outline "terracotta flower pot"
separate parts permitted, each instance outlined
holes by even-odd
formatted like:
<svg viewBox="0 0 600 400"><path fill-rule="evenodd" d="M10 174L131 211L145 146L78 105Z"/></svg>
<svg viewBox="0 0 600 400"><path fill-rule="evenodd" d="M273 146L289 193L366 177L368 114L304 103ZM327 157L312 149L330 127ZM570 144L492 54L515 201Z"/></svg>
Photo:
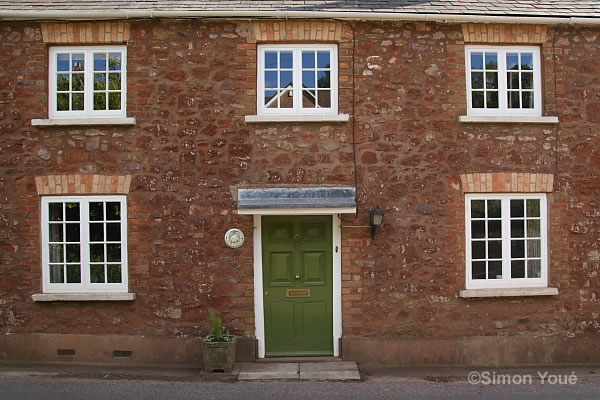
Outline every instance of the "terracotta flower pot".
<svg viewBox="0 0 600 400"><path fill-rule="evenodd" d="M229 374L232 370L235 359L236 345L236 339L234 336L232 342L209 342L202 340L202 348L204 364L204 370L207 372L212 372L221 371Z"/></svg>

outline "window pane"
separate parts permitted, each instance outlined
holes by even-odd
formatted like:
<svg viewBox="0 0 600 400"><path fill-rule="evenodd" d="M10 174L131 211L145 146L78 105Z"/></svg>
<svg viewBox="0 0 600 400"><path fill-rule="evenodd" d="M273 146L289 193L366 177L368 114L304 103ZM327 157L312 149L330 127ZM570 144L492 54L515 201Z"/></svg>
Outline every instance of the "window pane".
<svg viewBox="0 0 600 400"><path fill-rule="evenodd" d="M486 66L486 70L497 70L498 66L497 58L497 54L495 53L486 53L485 56Z"/></svg>
<svg viewBox="0 0 600 400"><path fill-rule="evenodd" d="M522 108L529 109L534 108L534 93L532 92L522 92Z"/></svg>
<svg viewBox="0 0 600 400"><path fill-rule="evenodd" d="M527 258L540 258L541 256L541 240L537 239L535 240L528 240L527 243Z"/></svg>
<svg viewBox="0 0 600 400"><path fill-rule="evenodd" d="M485 238L485 221L471 221L471 237L474 238Z"/></svg>
<svg viewBox="0 0 600 400"><path fill-rule="evenodd" d="M525 241L523 240L512 240L511 243L511 258L525 258Z"/></svg>
<svg viewBox="0 0 600 400"><path fill-rule="evenodd" d="M539 217L540 215L540 200L538 199L527 199L526 203L527 205L527 217Z"/></svg>
<svg viewBox="0 0 600 400"><path fill-rule="evenodd" d="M293 53L291 52L283 51L281 52L280 53L280 64L279 68L290 68L290 70L293 66Z"/></svg>
<svg viewBox="0 0 600 400"><path fill-rule="evenodd" d="M121 53L109 53L109 61L108 59L109 70L121 70Z"/></svg>
<svg viewBox="0 0 600 400"><path fill-rule="evenodd" d="M83 91L84 89L84 74L72 74L72 90L75 91Z"/></svg>
<svg viewBox="0 0 600 400"><path fill-rule="evenodd" d="M279 92L282 93L279 99L280 104L279 107L282 108L293 108L293 93L292 89L288 89L290 90L286 90Z"/></svg>
<svg viewBox="0 0 600 400"><path fill-rule="evenodd" d="M103 241L104 241L104 224L102 223L91 223L89 224L90 230L90 241L94 242Z"/></svg>
<svg viewBox="0 0 600 400"><path fill-rule="evenodd" d="M94 76L94 90L105 90L106 88L106 74L104 73L95 73Z"/></svg>
<svg viewBox="0 0 600 400"><path fill-rule="evenodd" d="M106 205L106 220L117 221L121 219L120 204L119 202L107 202Z"/></svg>
<svg viewBox="0 0 600 400"><path fill-rule="evenodd" d="M104 93L94 93L94 110L106 110L106 94Z"/></svg>
<svg viewBox="0 0 600 400"><path fill-rule="evenodd" d="M96 264L94 265L90 265L90 277L91 283L105 283L104 266L103 264Z"/></svg>
<svg viewBox="0 0 600 400"><path fill-rule="evenodd" d="M501 200L488 200L487 203L487 217L490 218L500 218L501 216Z"/></svg>
<svg viewBox="0 0 600 400"><path fill-rule="evenodd" d="M110 262L120 262L121 260L121 244L107 244L107 261Z"/></svg>
<svg viewBox="0 0 600 400"><path fill-rule="evenodd" d="M523 238L524 236L524 221L522 220L511 220L511 238Z"/></svg>
<svg viewBox="0 0 600 400"><path fill-rule="evenodd" d="M532 70L533 68L533 54L531 53L521 53L521 69L524 70Z"/></svg>
<svg viewBox="0 0 600 400"><path fill-rule="evenodd" d="M511 261L511 278L525 278L525 261L523 260L513 260L515 261Z"/></svg>
<svg viewBox="0 0 600 400"><path fill-rule="evenodd" d="M99 71L105 71L106 69L106 53L94 53L94 70Z"/></svg>
<svg viewBox="0 0 600 400"><path fill-rule="evenodd" d="M121 74L119 73L110 73L109 76L109 90L120 90L121 88Z"/></svg>
<svg viewBox="0 0 600 400"><path fill-rule="evenodd" d="M303 108L315 108L316 106L316 91L314 90L304 90L302 91L303 97Z"/></svg>
<svg viewBox="0 0 600 400"><path fill-rule="evenodd" d="M277 60L277 52L275 51L268 51L266 52L265 53L265 68L272 69L274 69L278 67Z"/></svg>
<svg viewBox="0 0 600 400"><path fill-rule="evenodd" d="M498 73L496 72L487 72L486 75L486 88L489 89L498 89Z"/></svg>
<svg viewBox="0 0 600 400"><path fill-rule="evenodd" d="M319 90L317 94L318 96L318 104L320 108L330 108L331 106L331 94L329 90Z"/></svg>
<svg viewBox="0 0 600 400"><path fill-rule="evenodd" d="M317 67L320 68L330 68L330 53L328 52L319 51L317 54Z"/></svg>
<svg viewBox="0 0 600 400"><path fill-rule="evenodd" d="M49 262L52 263L59 263L64 262L64 245L60 244L49 244Z"/></svg>
<svg viewBox="0 0 600 400"><path fill-rule="evenodd" d="M109 104L109 110L120 110L121 108L121 93L109 93L109 98L108 96Z"/></svg>
<svg viewBox="0 0 600 400"><path fill-rule="evenodd" d="M58 74L57 77L57 90L60 91L69 91L70 89L70 81L69 74Z"/></svg>
<svg viewBox="0 0 600 400"><path fill-rule="evenodd" d="M104 245L102 244L90 244L90 262L103 262L104 260Z"/></svg>
<svg viewBox="0 0 600 400"><path fill-rule="evenodd" d="M79 203L65 203L66 219L68 221L79 221L80 215L80 207Z"/></svg>
<svg viewBox="0 0 600 400"><path fill-rule="evenodd" d="M513 217L524 217L524 200L518 200L514 199L516 200L510 200L510 216Z"/></svg>
<svg viewBox="0 0 600 400"><path fill-rule="evenodd" d="M540 221L538 220L527 220L527 237L531 237L535 238L536 237L540 237Z"/></svg>
<svg viewBox="0 0 600 400"><path fill-rule="evenodd" d="M314 88L316 87L316 83L315 72L313 71L303 71L302 74L302 83L303 87L308 88Z"/></svg>
<svg viewBox="0 0 600 400"><path fill-rule="evenodd" d="M473 241L472 244L472 259L485 259L486 257L486 242L484 241Z"/></svg>
<svg viewBox="0 0 600 400"><path fill-rule="evenodd" d="M282 71L280 74L280 88L289 88L293 87L293 72L291 71Z"/></svg>
<svg viewBox="0 0 600 400"><path fill-rule="evenodd" d="M80 254L80 245L78 244L69 244L67 245L66 246L66 262L70 263L79 262L81 261Z"/></svg>
<svg viewBox="0 0 600 400"><path fill-rule="evenodd" d="M58 54L57 55L57 71L68 71L70 70L69 65L69 58L70 58L69 54L60 53Z"/></svg>
<svg viewBox="0 0 600 400"><path fill-rule="evenodd" d="M52 221L62 221L63 219L63 203L49 203L49 220Z"/></svg>
<svg viewBox="0 0 600 400"><path fill-rule="evenodd" d="M527 277L530 278L540 278L541 276L541 261L539 260L528 260L527 263Z"/></svg>
<svg viewBox="0 0 600 400"><path fill-rule="evenodd" d="M523 73L521 73L521 84L523 89L533 89L533 73L527 72Z"/></svg>
<svg viewBox="0 0 600 400"><path fill-rule="evenodd" d="M475 108L484 108L484 92L482 91L473 91L472 94L472 107Z"/></svg>
<svg viewBox="0 0 600 400"><path fill-rule="evenodd" d="M277 91L272 90L269 90L265 91L265 97L264 101L266 106L270 108L277 108L278 104L276 96L277 95Z"/></svg>
<svg viewBox="0 0 600 400"><path fill-rule="evenodd" d="M92 221L104 220L103 202L90 202L89 205L89 219Z"/></svg>
<svg viewBox="0 0 600 400"><path fill-rule="evenodd" d="M67 93L58 93L57 96L57 110L60 111L68 111L70 110L69 101L69 94Z"/></svg>
<svg viewBox="0 0 600 400"><path fill-rule="evenodd" d="M108 264L107 267L107 282L110 283L120 283L122 282L121 275L121 265L119 264Z"/></svg>
<svg viewBox="0 0 600 400"><path fill-rule="evenodd" d="M120 241L121 239L120 229L121 227L120 223L107 223L106 225L107 237L107 241Z"/></svg>
<svg viewBox="0 0 600 400"><path fill-rule="evenodd" d="M471 200L471 218L485 218L485 200Z"/></svg>
<svg viewBox="0 0 600 400"><path fill-rule="evenodd" d="M502 258L502 241L498 240L494 240L492 241L488 241L488 259L495 259Z"/></svg>
<svg viewBox="0 0 600 400"><path fill-rule="evenodd" d="M315 68L315 53L312 51L303 51L302 54L302 68Z"/></svg>
<svg viewBox="0 0 600 400"><path fill-rule="evenodd" d="M488 263L488 279L502 279L502 261L491 261L489 262Z"/></svg>
<svg viewBox="0 0 600 400"><path fill-rule="evenodd" d="M487 93L486 91L486 96L487 108L499 108L498 93L497 91L488 91Z"/></svg>
<svg viewBox="0 0 600 400"><path fill-rule="evenodd" d="M82 93L76 93L72 94L72 110L84 110L84 94Z"/></svg>
<svg viewBox="0 0 600 400"><path fill-rule="evenodd" d="M519 73L517 72L510 72L508 73L507 74L507 88L510 89L518 89L520 88L519 79Z"/></svg>
<svg viewBox="0 0 600 400"><path fill-rule="evenodd" d="M80 240L80 225L76 223L72 223L70 224L66 224L66 241L69 242L79 242Z"/></svg>
<svg viewBox="0 0 600 400"><path fill-rule="evenodd" d="M476 262L472 262L472 279L486 279L486 262L484 261L480 261Z"/></svg>
<svg viewBox="0 0 600 400"><path fill-rule="evenodd" d="M509 92L508 103L508 107L511 108L520 108L520 102L519 91L511 91L513 92Z"/></svg>
<svg viewBox="0 0 600 400"><path fill-rule="evenodd" d="M502 233L501 225L501 221L499 220L490 220L492 221L488 221L488 237L491 238L500 238Z"/></svg>
<svg viewBox="0 0 600 400"><path fill-rule="evenodd" d="M278 75L277 71L265 71L265 88L278 88L278 83L277 79Z"/></svg>
<svg viewBox="0 0 600 400"><path fill-rule="evenodd" d="M518 70L519 66L518 53L507 53L506 57L506 61L507 69L510 70Z"/></svg>
<svg viewBox="0 0 600 400"><path fill-rule="evenodd" d="M484 85L483 80L484 73L482 72L471 72L471 85L472 89L483 89Z"/></svg>
<svg viewBox="0 0 600 400"><path fill-rule="evenodd" d="M330 80L330 72L328 71L319 71L317 74L318 81L317 82L319 88L329 88L331 87Z"/></svg>
<svg viewBox="0 0 600 400"><path fill-rule="evenodd" d="M471 69L483 69L483 53L471 53Z"/></svg>
<svg viewBox="0 0 600 400"><path fill-rule="evenodd" d="M71 61L72 71L84 71L85 67L84 62L84 54L72 54Z"/></svg>
<svg viewBox="0 0 600 400"><path fill-rule="evenodd" d="M80 265L68 265L67 268L67 283L81 283L81 270Z"/></svg>
<svg viewBox="0 0 600 400"><path fill-rule="evenodd" d="M49 267L50 273L50 283L64 283L64 266L62 265L50 265Z"/></svg>
<svg viewBox="0 0 600 400"><path fill-rule="evenodd" d="M63 224L49 224L49 241L52 242L62 242L63 240Z"/></svg>

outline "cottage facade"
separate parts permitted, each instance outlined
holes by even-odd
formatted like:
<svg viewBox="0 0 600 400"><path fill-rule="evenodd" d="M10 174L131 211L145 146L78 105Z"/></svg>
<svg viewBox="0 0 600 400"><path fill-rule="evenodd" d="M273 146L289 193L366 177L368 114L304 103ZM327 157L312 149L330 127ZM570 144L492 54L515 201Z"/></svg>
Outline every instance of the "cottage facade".
<svg viewBox="0 0 600 400"><path fill-rule="evenodd" d="M525 13L515 5L480 2L480 8L457 8L449 2L387 2L386 9L371 5L369 12L351 3L304 5L253 1L236 10L231 2L185 8L158 1L152 10L135 1L122 2L113 10L47 1L39 6L0 2L0 227L0 358L4 360L186 364L201 362L197 336L207 334L207 309L217 309L229 329L239 337L238 358L332 355L365 363L396 365L511 365L529 363L592 363L600 359L598 218L600 90L600 3L582 9L576 2L542 2ZM383 226L372 228L369 210L383 210Z"/></svg>

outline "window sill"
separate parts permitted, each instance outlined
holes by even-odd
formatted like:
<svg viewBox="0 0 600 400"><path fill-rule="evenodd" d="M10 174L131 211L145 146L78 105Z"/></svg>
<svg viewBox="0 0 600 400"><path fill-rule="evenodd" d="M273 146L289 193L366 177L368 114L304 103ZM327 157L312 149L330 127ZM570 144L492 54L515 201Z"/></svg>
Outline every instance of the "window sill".
<svg viewBox="0 0 600 400"><path fill-rule="evenodd" d="M69 301L130 301L135 300L136 297L135 293L38 293L32 295L32 300L35 302L46 302Z"/></svg>
<svg viewBox="0 0 600 400"><path fill-rule="evenodd" d="M557 124L559 121L558 117L554 116L460 116L459 121L463 123L522 123L545 124Z"/></svg>
<svg viewBox="0 0 600 400"><path fill-rule="evenodd" d="M136 117L118 117L110 118L75 118L53 119L31 119L31 125L34 126L46 127L53 126L74 126L97 125L136 125Z"/></svg>
<svg viewBox="0 0 600 400"><path fill-rule="evenodd" d="M313 115L309 114L292 114L288 115L280 114L274 114L272 115L249 115L245 116L245 123L252 123L275 122L345 122L349 121L349 114L335 114L329 115L317 114Z"/></svg>
<svg viewBox="0 0 600 400"><path fill-rule="evenodd" d="M497 297L513 297L536 296L554 296L558 295L558 288L546 287L541 287L539 288L501 288L479 289L464 289L459 291L459 297L464 298L474 298Z"/></svg>

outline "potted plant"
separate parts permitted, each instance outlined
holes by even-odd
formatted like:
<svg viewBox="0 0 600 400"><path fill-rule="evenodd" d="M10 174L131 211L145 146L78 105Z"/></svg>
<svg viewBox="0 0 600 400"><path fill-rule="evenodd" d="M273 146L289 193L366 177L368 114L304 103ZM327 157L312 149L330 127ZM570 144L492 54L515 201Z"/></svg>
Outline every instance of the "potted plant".
<svg viewBox="0 0 600 400"><path fill-rule="evenodd" d="M214 310L209 310L209 320L211 328L211 333L202 339L202 347L205 372L213 372L220 371L228 373L232 371L235 358L236 344L236 339L234 335L229 334L228 330L223 326L220 318Z"/></svg>

